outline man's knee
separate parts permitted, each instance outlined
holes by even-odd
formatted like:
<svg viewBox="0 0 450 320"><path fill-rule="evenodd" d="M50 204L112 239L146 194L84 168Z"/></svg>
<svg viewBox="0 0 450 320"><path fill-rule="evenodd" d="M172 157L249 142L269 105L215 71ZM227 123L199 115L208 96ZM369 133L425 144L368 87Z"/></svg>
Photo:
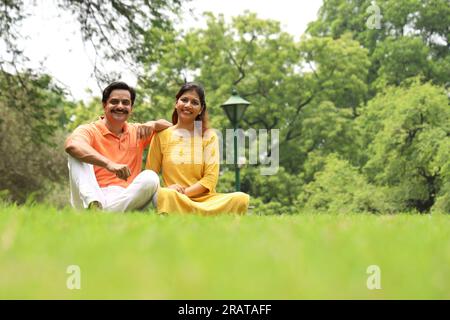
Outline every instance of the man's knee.
<svg viewBox="0 0 450 320"><path fill-rule="evenodd" d="M158 176L154 171L150 170L145 170L140 173L139 178L143 188L149 191L155 192L159 185L159 178Z"/></svg>

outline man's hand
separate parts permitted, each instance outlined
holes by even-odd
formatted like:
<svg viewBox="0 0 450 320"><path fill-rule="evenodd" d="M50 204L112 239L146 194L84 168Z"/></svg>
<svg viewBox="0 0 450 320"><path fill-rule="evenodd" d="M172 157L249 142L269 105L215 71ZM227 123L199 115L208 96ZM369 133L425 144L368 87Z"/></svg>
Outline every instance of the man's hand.
<svg viewBox="0 0 450 320"><path fill-rule="evenodd" d="M107 170L113 173L119 178L126 181L128 177L132 176L131 175L131 172L128 166L124 164L119 164L112 162L108 162L107 166L106 167Z"/></svg>
<svg viewBox="0 0 450 320"><path fill-rule="evenodd" d="M178 192L182 194L184 194L184 190L185 188L177 184L174 184L167 187L167 188L176 190Z"/></svg>
<svg viewBox="0 0 450 320"><path fill-rule="evenodd" d="M149 121L143 124L140 124L137 130L137 138L140 139L144 139L149 137L150 136L151 136L155 129L155 121Z"/></svg>

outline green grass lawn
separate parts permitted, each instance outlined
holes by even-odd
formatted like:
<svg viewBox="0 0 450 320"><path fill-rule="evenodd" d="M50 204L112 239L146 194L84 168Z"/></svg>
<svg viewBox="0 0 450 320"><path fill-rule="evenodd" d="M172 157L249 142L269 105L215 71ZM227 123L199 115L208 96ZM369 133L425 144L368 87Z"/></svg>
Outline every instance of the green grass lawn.
<svg viewBox="0 0 450 320"><path fill-rule="evenodd" d="M153 213L113 214L88 212L76 213L71 210L60 211L42 206L28 207L0 206L0 299L26 298L75 299L85 298L166 299L386 299L450 299L450 215L335 215L301 214L290 216L231 216L207 217L175 215L171 216L160 216ZM81 290L69 290L65 284L69 276L66 272L69 265L78 265L81 270ZM367 267L377 264L381 270L381 290L367 289Z"/></svg>

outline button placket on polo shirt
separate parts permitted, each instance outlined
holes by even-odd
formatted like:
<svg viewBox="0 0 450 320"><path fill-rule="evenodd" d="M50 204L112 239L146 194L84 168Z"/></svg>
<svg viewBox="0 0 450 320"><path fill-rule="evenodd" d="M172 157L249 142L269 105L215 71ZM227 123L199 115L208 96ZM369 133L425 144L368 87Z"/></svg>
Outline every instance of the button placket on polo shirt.
<svg viewBox="0 0 450 320"><path fill-rule="evenodd" d="M122 148L121 149L122 145L123 134L122 133L121 137L118 137L119 141L119 150L123 149Z"/></svg>
<svg viewBox="0 0 450 320"><path fill-rule="evenodd" d="M130 132L124 132L119 138L118 136L119 140L119 150L121 150L121 146L122 146L124 142L125 144L125 140L130 138L129 133Z"/></svg>

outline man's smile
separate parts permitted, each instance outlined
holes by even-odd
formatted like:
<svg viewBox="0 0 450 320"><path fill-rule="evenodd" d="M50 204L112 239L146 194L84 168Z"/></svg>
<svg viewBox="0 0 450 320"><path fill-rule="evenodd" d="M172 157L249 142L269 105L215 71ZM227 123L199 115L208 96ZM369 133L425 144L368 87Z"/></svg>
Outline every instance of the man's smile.
<svg viewBox="0 0 450 320"><path fill-rule="evenodd" d="M124 114L128 114L129 112L127 110L121 109L115 109L111 110L111 113Z"/></svg>

